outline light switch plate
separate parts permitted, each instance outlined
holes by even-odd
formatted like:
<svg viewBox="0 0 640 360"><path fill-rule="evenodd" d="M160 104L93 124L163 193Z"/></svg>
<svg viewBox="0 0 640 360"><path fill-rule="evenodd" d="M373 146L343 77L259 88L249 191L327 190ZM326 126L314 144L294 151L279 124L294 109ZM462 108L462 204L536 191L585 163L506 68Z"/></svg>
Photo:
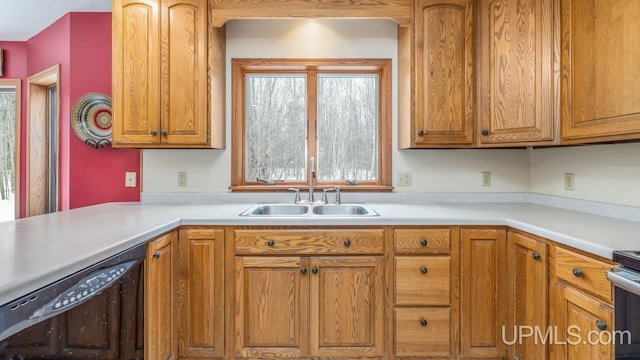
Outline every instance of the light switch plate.
<svg viewBox="0 0 640 360"><path fill-rule="evenodd" d="M398 172L398 186L411 186L411 179L412 173L410 172Z"/></svg>
<svg viewBox="0 0 640 360"><path fill-rule="evenodd" d="M482 186L485 187L490 187L491 185L491 172L483 172L482 175Z"/></svg>
<svg viewBox="0 0 640 360"><path fill-rule="evenodd" d="M564 184L565 190L570 191L575 191L575 174L573 173L565 173L564 176Z"/></svg>
<svg viewBox="0 0 640 360"><path fill-rule="evenodd" d="M187 172L178 172L178 186L181 187L186 187L187 185Z"/></svg>

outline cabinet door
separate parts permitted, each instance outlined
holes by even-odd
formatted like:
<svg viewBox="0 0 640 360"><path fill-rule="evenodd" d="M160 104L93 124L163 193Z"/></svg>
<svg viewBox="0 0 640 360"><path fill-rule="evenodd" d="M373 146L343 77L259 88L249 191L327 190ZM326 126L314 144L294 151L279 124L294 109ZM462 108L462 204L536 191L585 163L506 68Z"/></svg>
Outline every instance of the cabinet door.
<svg viewBox="0 0 640 360"><path fill-rule="evenodd" d="M613 346L611 342L613 334L613 312L611 308L582 292L558 283L556 287L556 306L555 310L557 327L557 335L558 342L555 346L560 347L560 351L554 351L557 360L570 360L597 359L608 360L613 359ZM600 335L603 331L608 334Z"/></svg>
<svg viewBox="0 0 640 360"><path fill-rule="evenodd" d="M130 146L160 143L160 85L159 58L160 54L159 33L160 19L159 0L113 0L112 6L113 28L113 86L112 90L113 114L113 147Z"/></svg>
<svg viewBox="0 0 640 360"><path fill-rule="evenodd" d="M368 357L383 356L384 310L383 257L366 256L338 258L311 258L311 265L310 344L311 357Z"/></svg>
<svg viewBox="0 0 640 360"><path fill-rule="evenodd" d="M416 2L415 16L416 110L414 134L416 145L436 144L453 146L471 145L473 141L474 108L473 43L474 36L473 25L473 0L444 1L440 0L421 0Z"/></svg>
<svg viewBox="0 0 640 360"><path fill-rule="evenodd" d="M179 239L180 260L178 301L179 315L178 344L180 357L199 358L211 358L224 357L224 294L223 261L224 229L186 229L180 230Z"/></svg>
<svg viewBox="0 0 640 360"><path fill-rule="evenodd" d="M589 142L640 138L640 57L640 0L561 0L562 27L561 110L563 140L567 142Z"/></svg>
<svg viewBox="0 0 640 360"><path fill-rule="evenodd" d="M502 326L506 325L506 267L505 263L506 253L506 231L502 229L461 229L461 291L460 295L461 303L461 357L486 358L498 358L506 356L505 345L502 340L501 335Z"/></svg>
<svg viewBox="0 0 640 360"><path fill-rule="evenodd" d="M147 245L147 256L145 270L145 306L144 310L145 332L144 358L150 360L158 360L177 359L176 327L175 316L177 305L175 299L177 280L177 232L175 231L158 238Z"/></svg>
<svg viewBox="0 0 640 360"><path fill-rule="evenodd" d="M235 336L236 346L236 357L263 358L283 357L288 358L304 358L308 353L309 321L308 317L309 299L309 280L308 261L297 257L238 257L235 262L236 286L236 332Z"/></svg>
<svg viewBox="0 0 640 360"><path fill-rule="evenodd" d="M161 37L163 41L161 53L161 94L162 142L166 144L197 145L206 145L208 136L207 88L208 84L207 71L207 2L199 0L162 0L161 25Z"/></svg>
<svg viewBox="0 0 640 360"><path fill-rule="evenodd" d="M554 140L553 48L556 37L553 32L554 9L553 0L480 0L479 4L480 20L480 90L479 103L481 107L478 131L478 145L517 144L548 142Z"/></svg>
<svg viewBox="0 0 640 360"><path fill-rule="evenodd" d="M426 307L422 308L395 308L395 324L394 328L395 346L394 354L398 357L424 357L451 358L453 351L451 341L451 311L449 307Z"/></svg>
<svg viewBox="0 0 640 360"><path fill-rule="evenodd" d="M509 342L518 339L509 349L509 359L532 360L542 360L546 358L546 344L533 336L517 339L514 334L518 334L520 329L526 334L530 328L534 333L537 327L543 335L547 331L548 307L548 267L547 244L543 241L520 233L509 231L508 241L507 272L509 278L508 299L509 323L505 333L505 339Z"/></svg>

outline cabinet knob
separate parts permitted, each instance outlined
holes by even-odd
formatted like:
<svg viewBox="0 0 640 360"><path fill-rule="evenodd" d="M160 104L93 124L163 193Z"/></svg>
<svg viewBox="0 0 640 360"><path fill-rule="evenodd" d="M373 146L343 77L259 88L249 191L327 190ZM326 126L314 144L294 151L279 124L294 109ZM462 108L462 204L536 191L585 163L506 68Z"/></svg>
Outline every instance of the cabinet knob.
<svg viewBox="0 0 640 360"><path fill-rule="evenodd" d="M604 321L600 320L596 320L595 325L596 323L596 327L600 330L603 331L607 330L607 325Z"/></svg>
<svg viewBox="0 0 640 360"><path fill-rule="evenodd" d="M307 273L307 269L304 267L303 266L300 270L301 274L303 274L303 275Z"/></svg>
<svg viewBox="0 0 640 360"><path fill-rule="evenodd" d="M488 136L489 135L489 131L485 129L486 130L482 130L481 134L484 136Z"/></svg>
<svg viewBox="0 0 640 360"><path fill-rule="evenodd" d="M154 129L150 131L150 133L152 136L156 136L157 134L157 130Z"/></svg>
<svg viewBox="0 0 640 360"><path fill-rule="evenodd" d="M168 135L168 134L166 130L163 130L162 129L161 134L163 137L167 137Z"/></svg>
<svg viewBox="0 0 640 360"><path fill-rule="evenodd" d="M274 240L269 240L268 239L267 244L269 247L273 247L275 244Z"/></svg>
<svg viewBox="0 0 640 360"><path fill-rule="evenodd" d="M427 320L423 319L420 321L421 326L426 327L428 324Z"/></svg>
<svg viewBox="0 0 640 360"><path fill-rule="evenodd" d="M312 268L312 272L313 274L317 274L318 273L318 269L319 268L316 267Z"/></svg>
<svg viewBox="0 0 640 360"><path fill-rule="evenodd" d="M345 247L349 247L351 245L351 241L348 239L344 241L344 243Z"/></svg>
<svg viewBox="0 0 640 360"><path fill-rule="evenodd" d="M535 251L532 255L532 258L537 261L538 260L542 259L541 258L540 254L536 252Z"/></svg>
<svg viewBox="0 0 640 360"><path fill-rule="evenodd" d="M578 268L574 268L573 271L572 270L574 276L579 278L583 276L583 274L582 270Z"/></svg>
<svg viewBox="0 0 640 360"><path fill-rule="evenodd" d="M154 253L153 256L154 259L159 259L161 257L161 253L158 251Z"/></svg>
<svg viewBox="0 0 640 360"><path fill-rule="evenodd" d="M420 270L422 274L427 274L428 270L426 267L422 267Z"/></svg>
<svg viewBox="0 0 640 360"><path fill-rule="evenodd" d="M423 135L424 137L425 132L423 130L419 130L418 132L418 136L422 137Z"/></svg>
<svg viewBox="0 0 640 360"><path fill-rule="evenodd" d="M427 246L428 243L426 239L422 239L421 238L420 243L422 246Z"/></svg>

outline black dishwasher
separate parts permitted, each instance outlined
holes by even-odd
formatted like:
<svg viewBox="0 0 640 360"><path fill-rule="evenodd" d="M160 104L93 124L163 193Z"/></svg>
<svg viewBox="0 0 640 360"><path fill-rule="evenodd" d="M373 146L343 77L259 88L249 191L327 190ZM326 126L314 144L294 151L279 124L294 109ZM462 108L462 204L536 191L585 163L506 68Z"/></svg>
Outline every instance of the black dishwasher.
<svg viewBox="0 0 640 360"><path fill-rule="evenodd" d="M144 260L146 253L145 244L141 244L27 295L21 298L0 306L0 360L57 359L73 360L86 359L132 360L145 358L143 348L144 340L143 316L144 292Z"/></svg>

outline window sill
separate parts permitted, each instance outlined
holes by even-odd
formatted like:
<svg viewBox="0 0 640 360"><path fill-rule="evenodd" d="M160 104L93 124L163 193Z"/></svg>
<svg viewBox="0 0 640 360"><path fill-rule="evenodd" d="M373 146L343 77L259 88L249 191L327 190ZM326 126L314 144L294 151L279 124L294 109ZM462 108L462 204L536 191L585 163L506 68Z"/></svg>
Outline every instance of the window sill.
<svg viewBox="0 0 640 360"><path fill-rule="evenodd" d="M289 192L288 188L295 188L300 189L301 192L308 191L308 187L303 187L292 185L237 185L229 187L232 192ZM362 185L351 186L345 185L339 185L341 192L393 192L393 186L388 186L370 185L372 186ZM325 188L333 188L337 185L315 185L314 187L319 193Z"/></svg>

